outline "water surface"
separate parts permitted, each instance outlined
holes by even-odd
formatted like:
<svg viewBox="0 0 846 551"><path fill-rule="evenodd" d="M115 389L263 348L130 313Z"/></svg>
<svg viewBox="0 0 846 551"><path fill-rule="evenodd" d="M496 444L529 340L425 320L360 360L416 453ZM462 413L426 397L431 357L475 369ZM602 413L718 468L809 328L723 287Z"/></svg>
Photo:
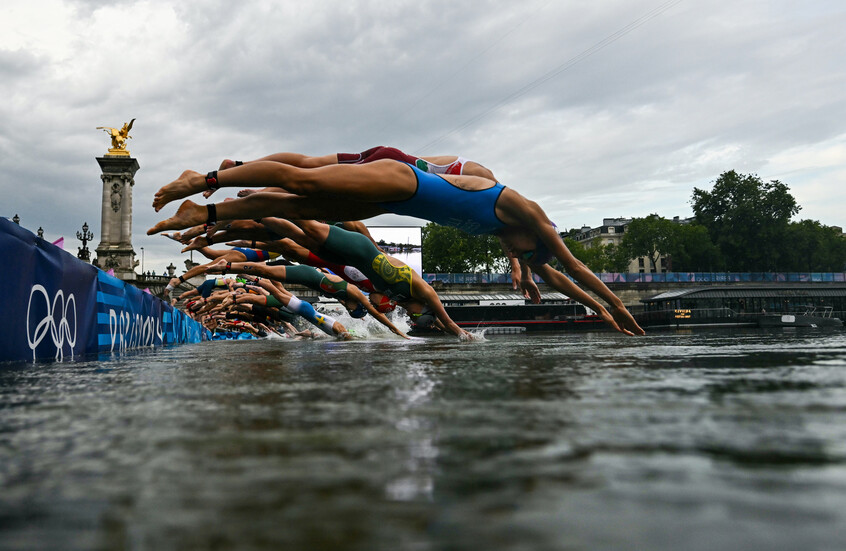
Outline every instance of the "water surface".
<svg viewBox="0 0 846 551"><path fill-rule="evenodd" d="M637 339L611 333L498 336L481 343L460 343L448 337L414 340L212 342L144 352L103 361L3 365L0 369L0 549L609 549L842 549L846 538L846 334L842 331L755 330L657 333Z"/></svg>

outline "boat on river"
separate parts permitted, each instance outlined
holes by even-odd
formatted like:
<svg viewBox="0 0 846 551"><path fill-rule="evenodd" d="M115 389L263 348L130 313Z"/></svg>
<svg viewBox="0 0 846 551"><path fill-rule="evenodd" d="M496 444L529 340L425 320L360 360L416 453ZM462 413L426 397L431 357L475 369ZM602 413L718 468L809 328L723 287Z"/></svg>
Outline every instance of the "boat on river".
<svg viewBox="0 0 846 551"><path fill-rule="evenodd" d="M460 327L468 331L487 329L486 334L511 334L516 333L607 329L604 321L591 310L560 293L542 293L539 305L532 303L519 294L440 294L439 297L451 319ZM427 334L437 330L417 326L413 324L409 334Z"/></svg>
<svg viewBox="0 0 846 551"><path fill-rule="evenodd" d="M842 317L846 311L846 284L787 284L716 286L707 286L669 291L643 300L644 308L634 316L642 327L721 326L775 327L843 327Z"/></svg>
<svg viewBox="0 0 846 551"><path fill-rule="evenodd" d="M833 308L827 307L819 311L814 307L808 307L801 313L763 314L758 318L758 323L760 327L842 327L844 322L840 319L832 316Z"/></svg>

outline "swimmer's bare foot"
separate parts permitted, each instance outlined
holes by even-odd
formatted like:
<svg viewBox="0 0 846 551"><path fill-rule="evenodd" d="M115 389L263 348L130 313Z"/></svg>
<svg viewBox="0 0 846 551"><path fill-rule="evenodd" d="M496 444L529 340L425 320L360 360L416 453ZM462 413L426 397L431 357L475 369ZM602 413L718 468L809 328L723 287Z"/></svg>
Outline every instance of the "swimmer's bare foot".
<svg viewBox="0 0 846 551"><path fill-rule="evenodd" d="M213 263L211 263L205 267L205 271L213 273L221 272L225 271L226 267L229 263L226 259L221 257Z"/></svg>
<svg viewBox="0 0 846 551"><path fill-rule="evenodd" d="M258 192L258 190L254 189L243 189L238 192L237 195L240 198L246 197L253 194Z"/></svg>
<svg viewBox="0 0 846 551"><path fill-rule="evenodd" d="M207 189L206 178L203 174L193 171L185 171L179 178L159 189L154 196L153 206L156 212L172 201L189 196Z"/></svg>
<svg viewBox="0 0 846 551"><path fill-rule="evenodd" d="M224 159L221 163L219 167L219 170L224 170L235 167L236 165L236 161L228 159Z"/></svg>
<svg viewBox="0 0 846 551"><path fill-rule="evenodd" d="M188 245L181 250L182 253L201 249L205 247L210 246L208 240L205 236L199 236L188 243Z"/></svg>
<svg viewBox="0 0 846 551"><path fill-rule="evenodd" d="M171 217L158 223L147 231L147 235L152 235L167 230L177 230L195 226L202 223L208 219L208 211L206 207L197 204L189 200L185 200L180 206L175 214Z"/></svg>

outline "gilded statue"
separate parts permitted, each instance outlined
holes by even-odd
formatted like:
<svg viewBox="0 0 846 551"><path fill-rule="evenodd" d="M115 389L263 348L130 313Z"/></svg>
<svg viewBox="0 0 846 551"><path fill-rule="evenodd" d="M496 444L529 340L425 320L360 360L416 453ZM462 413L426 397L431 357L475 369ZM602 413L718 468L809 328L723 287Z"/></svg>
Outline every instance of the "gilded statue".
<svg viewBox="0 0 846 551"><path fill-rule="evenodd" d="M135 119L133 118L129 123L125 123L120 129L109 127L97 127L97 129L102 129L110 135L111 139L111 147L108 154L113 155L122 155L126 156L130 155L129 151L126 148L126 141L132 137L129 134Z"/></svg>

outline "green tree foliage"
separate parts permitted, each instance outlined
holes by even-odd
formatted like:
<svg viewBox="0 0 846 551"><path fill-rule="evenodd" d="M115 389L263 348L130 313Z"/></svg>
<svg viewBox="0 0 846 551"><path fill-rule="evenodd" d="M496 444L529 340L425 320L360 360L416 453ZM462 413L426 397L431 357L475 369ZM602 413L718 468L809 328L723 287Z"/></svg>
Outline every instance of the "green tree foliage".
<svg viewBox="0 0 846 551"><path fill-rule="evenodd" d="M778 181L765 182L755 175L742 175L732 170L719 175L711 192L695 188L691 203L697 222L706 227L713 242L719 247L726 262L726 269L733 271L763 271L783 269L784 243L790 220L800 209L786 185Z"/></svg>
<svg viewBox="0 0 846 551"><path fill-rule="evenodd" d="M842 271L846 269L846 240L838 230L821 224L817 221L809 220L803 220L799 222L792 223L788 226L784 243L784 269L788 271L806 271L811 272Z"/></svg>
<svg viewBox="0 0 846 551"><path fill-rule="evenodd" d="M566 246L576 258L582 262L592 271L597 273L604 272L622 272L626 270L629 261L624 255L620 254L619 248L609 244L603 245L598 237L592 240L589 246L566 236L563 239ZM549 263L554 267L560 269L556 259ZM572 230L568 235L578 232L580 230Z"/></svg>
<svg viewBox="0 0 846 551"><path fill-rule="evenodd" d="M703 225L694 224L674 224L674 235L672 244L667 254L670 265L667 271L692 272L706 272L722 270L724 265L719 248L712 242L707 230Z"/></svg>
<svg viewBox="0 0 846 551"><path fill-rule="evenodd" d="M679 225L656 214L652 214L644 218L635 218L627 226L620 246L621 252L629 260L645 256L650 260L652 271L657 271L657 266L660 256L670 254L675 240L676 228Z"/></svg>
<svg viewBox="0 0 846 551"><path fill-rule="evenodd" d="M470 235L455 228L429 223L422 230L422 263L424 271L430 273L467 273L480 271L498 273L504 273L510 270L509 264L496 237L489 235Z"/></svg>
<svg viewBox="0 0 846 551"><path fill-rule="evenodd" d="M706 228L698 224L685 224L666 219L654 213L644 218L635 218L627 226L618 252L625 260L625 264L636 258L649 257L652 270L656 271L659 258L663 256L666 260L665 268L669 271L711 271L722 269L723 264L719 250L711 240Z"/></svg>

